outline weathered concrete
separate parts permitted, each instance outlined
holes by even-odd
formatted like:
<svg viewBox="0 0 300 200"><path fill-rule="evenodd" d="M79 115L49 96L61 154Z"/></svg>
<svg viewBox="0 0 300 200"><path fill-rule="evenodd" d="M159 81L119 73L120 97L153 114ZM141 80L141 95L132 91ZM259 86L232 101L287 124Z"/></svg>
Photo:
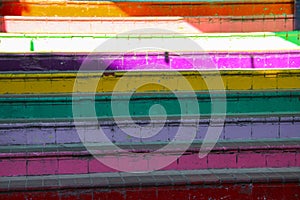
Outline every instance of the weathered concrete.
<svg viewBox="0 0 300 200"><path fill-rule="evenodd" d="M190 33L214 32L218 33L223 32L268 32L291 31L293 30L294 20L294 15L263 15L261 16L205 16L171 17L75 17L40 17L10 16L0 17L0 29L2 32L13 33L44 33L78 34L82 33L85 34L114 34L121 33L132 30L145 28L162 29L174 30L179 33L185 34ZM153 31L156 35L158 33Z"/></svg>
<svg viewBox="0 0 300 200"><path fill-rule="evenodd" d="M300 83L300 71L295 69L266 69L264 70L225 70L221 71L217 70L204 70L199 72L194 70L186 71L142 71L122 72L114 71L82 73L69 72L29 73L0 73L0 93L7 96L18 94L34 94L38 95L45 94L58 94L62 95L74 93L113 93L123 92L121 93L132 92L143 93L172 92L176 91L181 92L187 92L192 90L201 92L214 91L242 92L249 91L257 92L262 91L287 90L298 90Z"/></svg>
<svg viewBox="0 0 300 200"><path fill-rule="evenodd" d="M0 116L2 122L22 121L26 122L35 121L42 121L46 122L59 120L88 119L92 117L96 117L100 119L111 119L118 118L122 120L133 118L140 119L149 119L149 112L154 105L160 105L165 109L160 109L152 110L151 117L159 119L166 117L175 119L186 118L190 118L196 116L206 117L222 115L227 116L243 116L247 117L254 116L300 115L300 110L299 91L283 91L255 92L251 91L247 92L228 92L226 96L222 93L199 93L195 94L189 93L180 93L176 94L168 93L144 93L136 94L131 96L125 93L111 97L111 94L95 95L63 96L18 96L4 97L0 98L0 107L1 111ZM212 111L217 105L221 108ZM96 110L90 110L91 107ZM215 103L214 107L211 103Z"/></svg>
<svg viewBox="0 0 300 200"><path fill-rule="evenodd" d="M283 140L248 142L243 141L237 142L218 143L209 154L202 158L199 158L200 143L194 144L181 156L182 149L179 143L166 151L157 152L154 156L147 156L148 153L144 153L142 157L136 157L143 152L156 150L162 147L162 144L156 145L122 145L122 151L116 150L108 146L99 145L93 147L97 152L92 155L83 148L79 148L75 145L59 145L55 148L50 149L46 146L33 149L28 146L21 148L17 148L14 146L9 147L12 153L5 153L5 148L1 147L0 157L2 161L0 167L0 176L7 176L45 175L66 174L87 174L107 172L116 172L117 170L111 167L120 165L119 170L123 170L132 172L151 171L155 169L156 163L173 157L176 155L180 156L174 162L170 161L169 165L159 170L188 170L211 169L220 169L229 168L233 169L246 168L272 168L295 167L300 167L300 148L298 144L299 139L287 141Z"/></svg>
<svg viewBox="0 0 300 200"><path fill-rule="evenodd" d="M126 133L139 133L145 124L150 124L151 122L147 120L137 121L137 124L132 124L126 121L120 122L116 125L114 121L100 121L98 125L91 122L76 123L76 128L74 122L31 123L0 124L0 145L14 145L55 144L88 143L94 143L101 142L100 131L100 127L112 143L118 143L122 144L127 143L144 143L167 142L172 141L180 126L186 126L187 130L191 125L189 120L168 120L166 123L158 121L153 121L151 127L148 127L149 132L156 132L154 136L147 138L141 137L132 137ZM245 140L274 139L300 138L300 117L289 117L243 118L227 118L224 124L223 130L218 141ZM201 119L198 128L194 141L199 141L203 140L209 126L209 120ZM163 127L158 133L156 127Z"/></svg>
<svg viewBox="0 0 300 200"><path fill-rule="evenodd" d="M199 48L193 48L194 51L207 52L255 52L259 51L263 52L272 51L300 50L298 37L298 32L290 32L274 33L270 32L250 33L204 33L188 34L184 35L176 32L174 33L170 31L165 34L166 30L159 30L162 32L155 35L146 33L134 32L126 32L120 35L112 34L79 34L75 35L69 34L14 34L10 33L0 34L1 41L0 46L0 51L4 53L47 53L52 52L56 53L60 52L83 53L97 52L116 53L123 53L128 51L128 45L136 45L140 47L151 46L152 51L156 48L162 52L166 49L173 52L179 53L192 51L191 45ZM101 50L104 41L108 47ZM123 45L112 45L111 41L116 42ZM177 42L187 45L171 45ZM293 37L295 41L290 41L289 37ZM135 50L129 49L131 51Z"/></svg>
<svg viewBox="0 0 300 200"><path fill-rule="evenodd" d="M0 71L77 71L84 63L84 71L89 70L119 70L124 71L159 70L176 70L180 71L185 70L218 70L257 69L296 69L300 67L300 51L283 51L281 52L229 52L225 53L219 52L207 52L181 53L177 54L173 53L169 53L167 63L166 61L164 53L123 53L117 54L93 53L89 54L79 53L48 53L10 54L0 53Z"/></svg>
<svg viewBox="0 0 300 200"><path fill-rule="evenodd" d="M81 175L56 175L50 176L6 177L1 179L0 198L5 200L29 198L34 199L43 199L47 200L68 198L86 200L115 200L132 200L139 199L152 200L197 199L208 198L219 199L223 198L240 199L261 199L265 198L272 199L296 199L299 195L299 168L283 168L279 169L271 168L264 169L258 168L252 169L227 169L180 171L170 171L134 174L122 173L99 173L92 176L80 174Z"/></svg>
<svg viewBox="0 0 300 200"><path fill-rule="evenodd" d="M242 16L265 15L284 15L293 14L293 0L274 0L270 3L262 0L254 2L250 0L238 1L212 1L208 0L204 1L188 1L184 0L178 1L163 1L159 0L153 1L146 0L140 1L88 1L62 1L58 0L54 1L45 1L41 2L37 0L25 0L21 1L3 1L0 12L3 16L7 15L20 16L51 16L88 17L100 17L107 16L111 17L138 16Z"/></svg>

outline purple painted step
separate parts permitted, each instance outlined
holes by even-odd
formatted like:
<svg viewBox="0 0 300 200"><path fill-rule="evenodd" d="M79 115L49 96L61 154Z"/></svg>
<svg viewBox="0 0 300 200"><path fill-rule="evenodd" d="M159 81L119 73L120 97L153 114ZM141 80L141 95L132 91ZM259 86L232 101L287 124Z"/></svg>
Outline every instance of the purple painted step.
<svg viewBox="0 0 300 200"><path fill-rule="evenodd" d="M148 138L130 136L126 133L140 133L140 128L125 121L117 125L113 122L100 122L101 125L84 122L81 124L77 124L77 130L75 127L74 123L68 122L38 123L0 124L0 145L12 145L55 144L80 143L82 142L87 143L99 142L99 126L100 126L110 141L117 143L134 143L169 142L174 138L178 130L179 121L173 120L167 121L166 124L155 120L152 126L145 127L145 125L150 122L145 120L137 122L138 126L143 126L150 133L158 133ZM300 117L268 117L264 118L259 117L255 118L226 118L222 132L219 139L220 141L233 140L247 140L270 139L300 138ZM200 123L196 134L195 141L199 141L203 140L207 132L209 125L209 121L202 119ZM188 121L182 122L183 126L188 130L190 125ZM157 131L158 127L162 127L161 131Z"/></svg>
<svg viewBox="0 0 300 200"><path fill-rule="evenodd" d="M0 176L21 176L67 174L84 174L108 172L114 172L118 171L111 166L124 166L125 171L128 166L134 166L133 171L143 171L154 170L156 163L150 158L144 157L140 160L133 157L131 151L133 147L127 147L127 153L119 154L118 152L106 150L98 154L101 158L101 162L85 150L78 150L76 147L70 148L66 151L62 148L47 152L47 147L43 148L38 151L33 151L28 148L23 148L21 152L16 152L16 147L11 146L13 153L0 153ZM210 153L202 158L199 158L198 149L198 145L191 146L189 150L176 160L165 167L161 170L186 170L230 168L234 169L241 168L271 168L294 167L300 167L300 146L298 141L282 142L277 141L273 142L243 143L218 143ZM155 161L162 159L167 159L176 155L177 151L172 151L156 155ZM141 145L137 148L142 149L154 148L153 146ZM110 163L108 167L102 163L106 159L105 163Z"/></svg>
<svg viewBox="0 0 300 200"><path fill-rule="evenodd" d="M211 69L266 69L289 68L300 68L300 51L286 51L284 52L236 52L224 53L220 52L202 53L185 53L178 55L172 53L168 54L164 53L128 53L123 55L99 53L95 54L69 53L47 53L17 54L0 54L0 71L60 71L79 70L84 61L85 66L85 70L142 70L188 70Z"/></svg>

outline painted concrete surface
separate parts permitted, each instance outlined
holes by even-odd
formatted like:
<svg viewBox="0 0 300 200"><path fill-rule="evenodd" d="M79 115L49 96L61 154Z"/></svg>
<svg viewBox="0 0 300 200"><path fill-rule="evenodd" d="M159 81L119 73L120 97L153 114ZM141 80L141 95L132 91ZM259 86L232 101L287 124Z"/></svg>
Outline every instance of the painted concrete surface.
<svg viewBox="0 0 300 200"><path fill-rule="evenodd" d="M33 94L60 92L63 93L73 91L74 81L74 74L63 73L55 74L7 74L1 75L1 93L8 95L1 98L1 120L11 123L17 121L37 120L46 122L39 124L34 123L20 124L1 124L0 133L0 144L5 145L64 144L81 142L73 125L53 122L60 119L67 120L72 119L70 97L32 96L12 96L6 94ZM229 141L235 140L290 139L295 139L294 143L283 143L275 147L271 146L266 142L263 146L248 145L242 148L230 145L223 149L216 150L200 160L196 151L187 152L181 157L162 170L176 170L260 168L300 167L300 158L298 140L300 127L299 120L292 118L269 118L263 120L255 118L226 122L220 140ZM47 2L27 1L4 3L0 12L13 11L5 14L10 15L81 16L94 16L99 13L103 16L140 16L155 11L153 15L187 15L191 16L201 11L203 15L209 15L213 12L218 15L289 14L293 1L277 1L269 8L264 4L243 4L238 7L232 7L232 3L224 6L201 3L201 9L195 6L191 10L190 3L169 3L160 4L133 2L96 2L86 3L86 11L82 12L82 4L78 2L57 2L51 5ZM60 175L89 174L103 172L117 172L104 165L85 151L77 151L63 152L56 151L52 152L35 152L1 153L0 176ZM265 116L270 115L299 115L299 91L274 91L270 93L263 91L247 95L241 94L235 95L229 94L228 105L228 115L237 117L253 115ZM0 51L10 53L19 52L23 53L36 52L90 52L110 38L102 35L82 37L48 37L23 36L14 38L7 35L2 35L0 46ZM200 45L204 52L223 51L267 51L300 50L298 45L275 35L259 37L253 35L246 37L235 36L225 37L192 37L194 41ZM242 72L237 76L228 76L224 79L225 89L248 90L284 90L299 89L299 76L291 71L281 73L260 71L254 73L261 74L254 78L250 72ZM241 58L213 57L219 68L232 68L239 62L241 68L299 68L298 59L290 55L273 58L258 55ZM166 142L171 141L178 127L175 122L164 126L160 133L151 138L144 139L129 137L123 133L122 128L130 132L136 131L136 127L131 127L126 124L122 127L105 124L105 132L112 141L119 143L128 143ZM135 111L134 115L138 117L147 117L149 108L154 103L159 103L169 108L170 116L189 115L195 114L191 108L189 98L185 99L186 113L178 112L176 101L170 96L161 98L160 93L150 99L147 95L133 102L131 108ZM111 70L129 70L140 69L145 59L133 62L129 60L114 60ZM184 34L188 32L200 32L201 28L183 21L173 25L166 23L156 27L167 27L173 30L175 29ZM102 97L97 97L96 108L102 116L110 116L111 108L106 95L104 102ZM84 142L99 142L96 137L98 126L81 126L84 132ZM182 64L183 60L170 58L168 66L164 65L163 69L183 67L185 69L192 69L190 64ZM114 91L110 81L116 81L114 74L108 76L98 92ZM206 115L210 114L208 99L206 95L200 97L199 104ZM208 123L203 123L199 126L196 138L198 141L203 139ZM113 161L119 164L135 164L127 154L122 158L118 158ZM74 197L84 199L83 194L72 193L66 194L58 194L59 198L65 198ZM169 40L176 41L176 35L170 38L160 39L151 39L150 43L163 43ZM128 191L121 193L115 192L113 196L117 198L130 198ZM78 97L79 106L89 105L90 99ZM155 188L155 197L163 198L166 193ZM295 193L290 192L290 188L283 191L285 197L295 197ZM265 191L250 189L260 197L266 197ZM4 198L19 198L20 193L14 194L5 193ZM2 23L2 30L13 28L9 23ZM115 52L124 52L122 48L118 47L108 51ZM172 197L176 194L174 188L170 190L165 188ZM93 82L96 76L81 76ZM174 51L183 52L190 48L175 48ZM48 195L53 197L57 193L43 193L43 199ZM151 167L149 160L145 159L140 165L146 164ZM142 43L136 39L130 39L129 43ZM190 193L182 192L182 196L190 198ZM32 68L40 69L40 65L31 64ZM158 63L156 59L149 59L152 63ZM81 24L76 24L78 30L82 29ZM177 80L173 78L173 82L180 86ZM150 127L148 132L153 132L154 127ZM155 92L164 90L156 87ZM50 61L42 64L49 66ZM97 196L92 193L88 198ZM128 85L122 89L128 91ZM163 155L160 159L165 159L167 155ZM206 89L202 84L199 89ZM109 32L117 33L118 29ZM15 9L5 9L11 6ZM237 189L240 195L242 189ZM75 67L71 64L64 66ZM154 90L149 88L142 91ZM192 83L196 86L199 82ZM83 112L83 117L88 117ZM158 117L162 113L156 113ZM111 159L110 155L105 157Z"/></svg>
<svg viewBox="0 0 300 200"><path fill-rule="evenodd" d="M282 169L271 168L265 169L257 168L251 169L239 169L187 170L171 171L133 174L123 173L113 174L115 173L97 173L92 176L86 175L64 175L17 177L2 177L0 198L5 200L34 199L64 199L66 198L88 200L126 200L135 200L142 199L148 200L199 199L207 199L211 198L216 199L226 198L237 199L261 199L265 198L270 199L296 199L299 195L299 186L298 182L299 176L299 168L280 168Z"/></svg>
<svg viewBox="0 0 300 200"><path fill-rule="evenodd" d="M0 71L70 71L85 70L95 71L107 70L130 71L157 71L166 70L170 71L195 70L215 70L260 69L296 69L300 68L300 51L282 51L278 52L232 52L234 53L199 52L181 53L177 54L172 52L162 53L157 52L137 53L122 53L118 54L96 53L87 54L81 53L39 53L17 54L6 53L0 54Z"/></svg>
<svg viewBox="0 0 300 200"><path fill-rule="evenodd" d="M2 112L0 114L1 121L25 121L35 120L40 121L80 119L89 119L96 116L102 119L109 119L118 118L122 119L135 118L149 118L151 112L151 117L161 118L166 116L176 118L199 116L199 114L204 117L212 115L217 116L221 115L232 116L253 116L257 115L262 116L271 115L296 115L300 113L299 91L251 92L242 92L222 94L215 94L211 96L209 93L199 93L195 95L189 94L170 94L157 93L138 95L132 95L125 94L117 96L106 95L96 96L42 96L4 97L0 98L0 107ZM165 109L153 109L153 105L160 105ZM217 105L222 107L226 105L226 109L215 109ZM92 112L90 108L96 109ZM211 110L215 108L214 113ZM194 108L198 107L199 111ZM214 97L217 100L213 101ZM214 102L214 107L211 106Z"/></svg>
<svg viewBox="0 0 300 200"><path fill-rule="evenodd" d="M225 90L230 91L259 91L263 90L267 91L278 90L298 90L300 85L299 70L273 69L275 70L239 70L209 71L205 70L200 72L194 71L184 71L180 72L174 71L155 71L109 72L101 72L77 73L71 72L59 73L55 72L43 73L6 73L0 74L0 94L7 96L17 94L55 94L88 93L135 92L154 92L187 91L191 91L191 87L195 91L207 92L208 90L213 91L221 91ZM216 82L221 84L210 84Z"/></svg>
<svg viewBox="0 0 300 200"><path fill-rule="evenodd" d="M125 171L128 166L132 166L130 172L141 172L155 169L155 162L160 162L160 159L168 159L182 153L177 151L170 151L157 153L156 158L145 155L137 159L137 155L127 150L122 153L109 151L109 149L97 153L98 158L86 151L75 150L63 151L56 151L46 152L45 149L42 151L37 151L13 153L1 153L0 156L2 160L0 167L0 176L18 176L49 175L68 174L72 175L79 174L88 174L108 172L118 172L110 166L123 166ZM198 149L190 150L182 155L176 160L160 170L162 171L175 170L189 170L212 169L223 169L260 168L273 168L300 167L300 156L299 145L289 145L283 142L279 145L273 146L266 142L263 144L269 144L269 148L266 148L262 145L249 144L241 148L238 143L228 145L231 148L226 148L226 145L222 146L217 150L213 150L203 158L199 158ZM144 145L143 148L145 149L151 148L151 146ZM109 167L102 163L110 163ZM99 161L97 158L104 159Z"/></svg>
<svg viewBox="0 0 300 200"><path fill-rule="evenodd" d="M24 198L52 200L55 199L66 199L97 200L136 200L140 199L149 200L172 200L177 198L184 199L199 198L199 199L203 198L207 199L212 198L216 199L225 197L235 199L259 199L268 198L276 200L289 199L297 198L299 195L299 183L276 184L268 183L268 185L261 183L252 184L251 182L246 184L222 184L209 187L200 185L186 186L172 186L142 187L131 188L131 187L124 188L98 189L93 188L89 189L78 188L74 189L40 191L20 191L9 193L0 193L1 200L19 200Z"/></svg>
<svg viewBox="0 0 300 200"><path fill-rule="evenodd" d="M52 144L91 143L104 142L100 136L100 128L106 136L111 142L123 144L126 143L145 143L168 142L174 140L176 134L177 134L179 126L185 127L187 134L189 134L189 130L195 130L191 126L197 127L197 130L194 141L199 141L203 140L210 125L208 120L201 120L198 125L194 124L190 121L182 119L181 121L171 120L164 122L143 120L136 124L125 121L119 122L117 126L114 121L103 122L99 121L99 125L89 122L76 123L76 128L74 123L70 122L26 123L20 123L0 124L0 145L32 145L43 144L41 145ZM300 117L268 117L262 118L254 117L252 118L227 118L224 123L223 129L218 141L247 140L278 139L300 138ZM145 129L150 133L156 133L150 137L144 137ZM135 136L131 136L134 132Z"/></svg>
<svg viewBox="0 0 300 200"><path fill-rule="evenodd" d="M1 32L14 33L50 33L73 34L77 34L81 33L86 34L90 33L91 34L105 34L120 33L136 29L147 28L155 28L152 33L157 33L158 29L166 29L175 31L179 33L186 34L188 33L193 34L205 32L267 32L292 31L294 22L293 15L263 15L261 16L217 16L173 17L75 17L41 17L19 16L8 16L0 17L0 28Z"/></svg>
<svg viewBox="0 0 300 200"><path fill-rule="evenodd" d="M137 37L131 34L130 39L128 39L128 33L123 34L124 37L120 37L116 38L114 34L110 36L106 35L87 35L83 36L59 35L46 35L42 36L32 35L27 36L23 34L1 34L0 51L10 53L51 52L94 52L98 48L105 42L109 42L109 40L124 44L122 45L112 45L108 48L105 48L105 52L128 52L128 46L141 46L158 47L161 49L170 49L170 51L181 52L190 52L191 48L196 49L190 45L169 45L179 43L184 44L191 44L191 41L198 46L195 51L203 51L208 52L219 51L223 52L234 51L267 51L300 50L299 46L282 38L275 35L275 33L270 33L263 33L247 35L244 35L224 34L211 35L209 38L207 34L196 34L191 37L175 34L162 36L161 34L156 34L156 38L151 34L145 35L137 33Z"/></svg>
<svg viewBox="0 0 300 200"><path fill-rule="evenodd" d="M245 1L220 1L160 1L108 1L59 1L61 0L51 1L24 0L22 1L3 1L0 11L0 15L27 16L62 16L79 17L86 16L90 17L103 16L116 16L120 17L125 16L201 16L231 16L242 16L265 15L287 15L293 13L293 0L273 0L270 5L269 1L256 1L254 2L249 0Z"/></svg>
<svg viewBox="0 0 300 200"><path fill-rule="evenodd" d="M181 17L112 17L99 17L101 18L89 17L77 18L71 17L26 17L10 16L6 16L1 19L0 20L3 24L3 28L2 32L15 33L47 33L76 34L80 33L82 34L95 33L110 34L127 32L135 29L152 28L154 34L160 33L158 29L166 29L175 31L182 34L189 33L201 33L201 31L192 25L187 22Z"/></svg>

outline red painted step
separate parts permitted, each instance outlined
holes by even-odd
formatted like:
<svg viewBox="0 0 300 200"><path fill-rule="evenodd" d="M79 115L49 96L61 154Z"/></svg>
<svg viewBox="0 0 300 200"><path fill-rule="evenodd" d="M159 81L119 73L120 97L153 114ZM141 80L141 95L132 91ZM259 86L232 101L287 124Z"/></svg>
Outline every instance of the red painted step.
<svg viewBox="0 0 300 200"><path fill-rule="evenodd" d="M40 199L49 200L57 199L104 200L118 199L119 200L141 199L146 200L161 199L165 200L172 199L226 199L298 199L300 195L300 168L256 168L252 169L232 169L210 170L174 171L158 171L150 173L102 173L91 176L86 174L74 175L31 176L25 177L5 177L0 180L0 199L20 200L25 199Z"/></svg>

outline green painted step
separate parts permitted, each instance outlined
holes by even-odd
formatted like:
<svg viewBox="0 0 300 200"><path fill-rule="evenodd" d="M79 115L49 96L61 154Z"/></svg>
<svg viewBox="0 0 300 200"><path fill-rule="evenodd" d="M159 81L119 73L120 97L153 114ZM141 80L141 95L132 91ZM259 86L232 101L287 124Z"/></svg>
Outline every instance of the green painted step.
<svg viewBox="0 0 300 200"><path fill-rule="evenodd" d="M297 45L300 45L300 31L292 31L288 32L276 32L275 34L276 36L286 40L287 41L291 42Z"/></svg>
<svg viewBox="0 0 300 200"><path fill-rule="evenodd" d="M209 94L205 93L197 93L195 99L195 95L184 93L178 94L180 103L174 94L154 94L137 94L130 97L126 94L119 95L113 98L109 94L98 96L74 96L72 100L72 96L30 96L0 97L0 119L5 122L9 121L38 120L46 121L57 120L73 120L72 102L76 112L76 118L83 119L95 117L91 111L95 108L96 112L98 118L111 119L113 116L119 118L129 118L128 113L124 112L128 109L127 101L129 101L129 113L132 118L148 118L151 106L151 116L156 117L160 117L165 116L166 111L168 117L186 117L199 116L199 112L196 109L199 105L200 115L208 117L211 115L211 99ZM220 94L213 94L215 108L221 108L216 110L215 115L222 114L224 104L225 102L227 107L226 116L233 116L279 115L291 115L300 114L300 91L279 91L265 92L244 92L228 93L226 99ZM157 103L165 108L165 112L157 108ZM112 104L117 112L112 115ZM180 110L180 104L182 107Z"/></svg>

